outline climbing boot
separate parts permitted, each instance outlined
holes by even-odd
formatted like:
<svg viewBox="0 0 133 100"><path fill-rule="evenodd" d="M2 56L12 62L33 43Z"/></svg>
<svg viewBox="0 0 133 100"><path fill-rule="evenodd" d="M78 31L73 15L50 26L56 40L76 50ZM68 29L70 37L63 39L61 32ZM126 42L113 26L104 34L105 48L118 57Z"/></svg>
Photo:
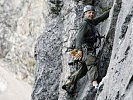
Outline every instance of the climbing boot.
<svg viewBox="0 0 133 100"><path fill-rule="evenodd" d="M71 84L73 83L69 80L66 82L67 83L63 85L62 88L63 89L66 91L67 91L68 94L73 94L73 92L75 88L75 84Z"/></svg>
<svg viewBox="0 0 133 100"><path fill-rule="evenodd" d="M97 87L99 86L90 86L89 89L88 93L89 92L96 94L99 88Z"/></svg>

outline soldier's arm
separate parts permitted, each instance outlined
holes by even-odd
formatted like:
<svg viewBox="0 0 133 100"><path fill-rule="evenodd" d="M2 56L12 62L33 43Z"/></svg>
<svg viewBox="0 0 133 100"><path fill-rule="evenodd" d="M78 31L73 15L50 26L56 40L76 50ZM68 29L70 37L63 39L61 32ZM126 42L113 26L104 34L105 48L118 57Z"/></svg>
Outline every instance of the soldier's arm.
<svg viewBox="0 0 133 100"><path fill-rule="evenodd" d="M87 28L87 22L83 22L80 26L79 31L76 38L76 49L80 51L82 51L82 45L85 32L86 34Z"/></svg>
<svg viewBox="0 0 133 100"><path fill-rule="evenodd" d="M103 21L109 17L109 14L110 10L106 11L105 13L98 17L94 19L94 24L96 25Z"/></svg>

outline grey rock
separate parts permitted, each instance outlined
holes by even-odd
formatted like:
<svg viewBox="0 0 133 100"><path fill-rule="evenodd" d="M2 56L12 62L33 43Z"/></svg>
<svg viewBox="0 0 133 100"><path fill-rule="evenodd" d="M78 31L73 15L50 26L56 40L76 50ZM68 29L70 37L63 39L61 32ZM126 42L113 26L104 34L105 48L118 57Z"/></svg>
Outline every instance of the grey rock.
<svg viewBox="0 0 133 100"><path fill-rule="evenodd" d="M76 35L79 24L82 20L82 12L84 4L83 2L82 4L76 3L80 1L70 0L71 1L62 0L63 6L60 6L61 8L59 12L56 16L52 13L48 12L50 14L46 18L46 23L47 21L46 27L42 35L38 39L35 49L36 66L35 73L35 81L32 96L32 100L91 100L92 98L96 100L132 100L132 77L133 73L132 60L132 33L133 19L132 15L133 11L133 1L131 0L123 1L125 0L109 0L106 2L98 0L93 4L97 7L98 15L103 11L106 10L112 6L108 20L100 24L98 27L100 34L105 35L105 39L102 41L102 45L97 51L98 58L97 62L98 62L99 75L98 79L99 83L99 88L98 92L94 95L88 92L90 83L88 78L86 76L78 82L75 91L74 95L69 95L61 88L69 76L71 72L75 71L75 69L67 64L70 56L68 52L66 52L68 47L70 46L72 41ZM50 0L52 4L56 4L54 0Z"/></svg>
<svg viewBox="0 0 133 100"><path fill-rule="evenodd" d="M37 39L43 31L43 30L45 26L44 16L47 15L47 10L43 11L45 8L42 1L22 0L1 0L0 3L0 60L2 60L5 65L6 68L7 66L6 67L7 62L10 66L6 69L8 69L15 74L16 74L16 77L21 80L24 80L31 84L33 83L33 76L35 64L34 53L34 46L36 42Z"/></svg>

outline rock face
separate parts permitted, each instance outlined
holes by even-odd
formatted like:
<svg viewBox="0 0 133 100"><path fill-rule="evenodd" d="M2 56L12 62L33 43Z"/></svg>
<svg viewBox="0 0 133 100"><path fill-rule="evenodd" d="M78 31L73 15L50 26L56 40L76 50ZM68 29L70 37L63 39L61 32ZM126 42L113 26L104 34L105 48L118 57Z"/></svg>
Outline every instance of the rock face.
<svg viewBox="0 0 133 100"><path fill-rule="evenodd" d="M115 5L119 3L121 6L117 21L115 34L113 46L113 49L109 66L106 77L104 78L103 85L104 85L103 88L102 92L100 93L97 99L98 100L132 100L133 98L133 96L130 94L133 94L132 88L133 86L132 84L133 80L133 70L132 63L133 65L132 47L133 49L132 44L133 24L133 1L129 0L126 1L122 0L117 0L117 1L115 4Z"/></svg>
<svg viewBox="0 0 133 100"><path fill-rule="evenodd" d="M45 3L43 0L36 1L30 0L1 0L0 3L0 56L1 60L6 61L3 63L9 63L10 65L10 67L8 69L16 74L17 78L22 79L28 79L28 81L30 84L33 80L33 72L35 64L34 56L34 47L37 39L43 31L45 24L44 19L46 19L42 16L47 15L47 12L44 12L46 8Z"/></svg>
<svg viewBox="0 0 133 100"><path fill-rule="evenodd" d="M68 0L70 1L62 0L49 0L45 2L48 7L48 14L49 15L45 16L46 21L46 25L45 30L41 36L38 39L35 49L36 68L35 71L35 81L32 96L32 100L89 100L93 99L88 95L90 95L87 91L89 81L86 76L78 82L77 95L72 97L65 92L61 87L69 76L75 69L67 65L69 57L69 53L67 51L67 47L69 47L72 40L76 34L79 24L82 20L82 12L84 4L94 4L96 7L99 15L110 7L112 6L108 20L102 23L98 26L100 34L105 35L106 38L104 40L101 48L97 51L98 57L98 62L99 76L98 80L100 83L100 89L96 95L95 100L132 100L133 76L132 78L133 72L133 68L131 65L133 64L132 51L132 43L133 15L133 1L129 0L123 1L125 0L109 0L106 2L98 0Z"/></svg>

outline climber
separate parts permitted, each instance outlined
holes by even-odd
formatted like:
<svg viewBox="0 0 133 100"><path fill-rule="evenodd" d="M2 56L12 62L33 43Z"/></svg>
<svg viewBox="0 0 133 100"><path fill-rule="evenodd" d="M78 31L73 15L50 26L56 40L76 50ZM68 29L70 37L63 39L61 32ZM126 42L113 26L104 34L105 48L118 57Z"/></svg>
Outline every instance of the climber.
<svg viewBox="0 0 133 100"><path fill-rule="evenodd" d="M97 80L98 75L97 68L95 63L96 57L96 49L94 44L97 42L96 38L97 38L96 34L96 30L95 26L101 22L108 18L109 14L109 11L106 12L102 15L96 18L94 18L96 13L95 10L94 6L88 5L87 4L84 8L83 12L84 16L84 19L79 28L79 30L77 34L76 41L76 48L78 52L75 56L78 60L82 61L80 65L80 69L69 77L69 78L65 84L65 85L62 86L63 89L70 93L72 92L78 80L80 79L87 74L90 82L91 82L90 89L97 89L98 85Z"/></svg>

